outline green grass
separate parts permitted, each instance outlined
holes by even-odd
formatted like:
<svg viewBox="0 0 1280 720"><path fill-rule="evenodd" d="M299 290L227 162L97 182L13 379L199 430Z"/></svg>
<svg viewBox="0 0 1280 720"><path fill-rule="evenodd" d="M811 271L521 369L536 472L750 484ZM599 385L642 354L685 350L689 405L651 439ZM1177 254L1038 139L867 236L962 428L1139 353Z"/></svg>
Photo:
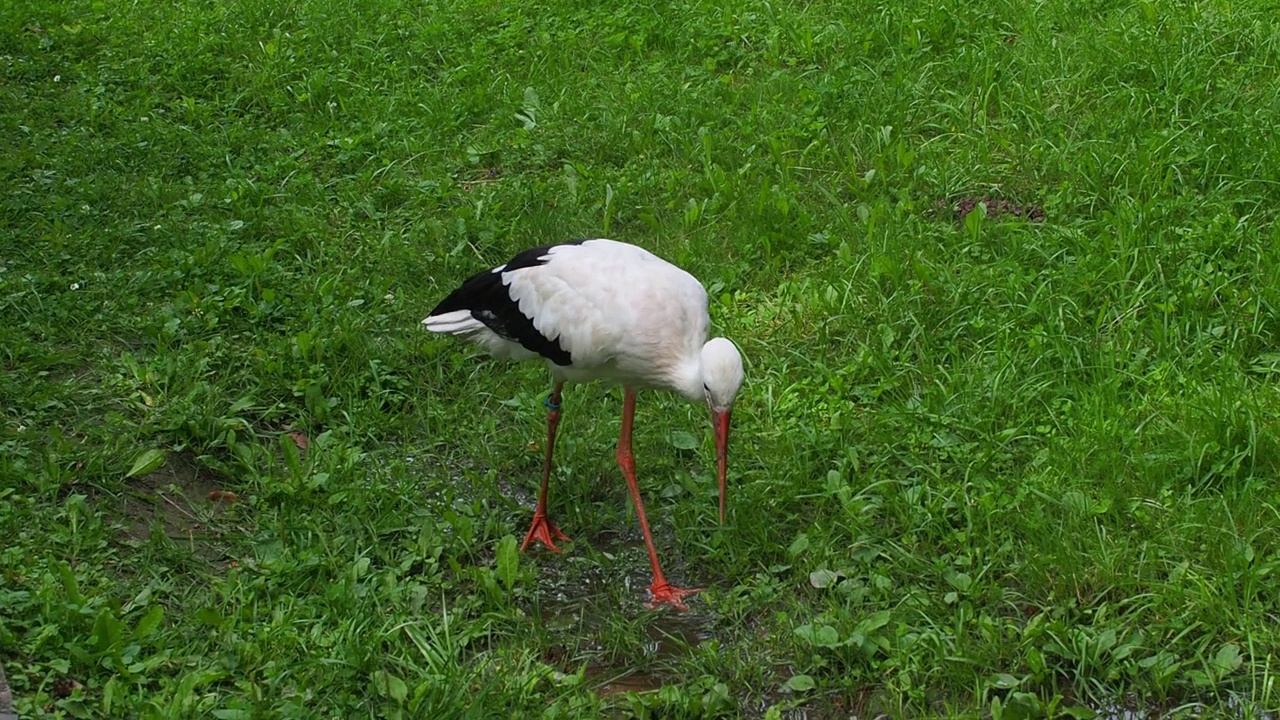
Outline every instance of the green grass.
<svg viewBox="0 0 1280 720"><path fill-rule="evenodd" d="M1280 488L1280 132L1280 39L1274 2L703 2L682 4L369 0L149 2L17 0L0 10L0 655L24 717L769 717L904 716L1077 717L1116 705L1247 718L1280 706ZM734 415L728 524L716 524L713 454L705 410L657 393L641 396L636 452L651 521L672 582L707 588L683 618L643 610L648 565L613 455L621 393L592 386L567 390L551 516L575 541L564 556L516 554L538 478L548 376L538 365L504 366L423 331L418 322L459 279L526 246L601 234L641 244L690 269L711 289L713 322L745 351L748 378ZM982 196L1044 211L1044 222L952 210Z"/></svg>

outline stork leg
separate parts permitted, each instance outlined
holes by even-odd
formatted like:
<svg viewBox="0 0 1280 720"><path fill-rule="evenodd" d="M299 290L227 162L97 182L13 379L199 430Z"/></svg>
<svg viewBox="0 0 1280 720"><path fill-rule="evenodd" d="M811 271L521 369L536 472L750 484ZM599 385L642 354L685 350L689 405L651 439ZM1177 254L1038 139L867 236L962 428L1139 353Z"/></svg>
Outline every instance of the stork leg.
<svg viewBox="0 0 1280 720"><path fill-rule="evenodd" d="M650 590L652 599L648 607L655 608L661 605L669 605L680 610L688 610L682 598L700 591L697 589L682 589L670 585L662 572L646 518L635 474L635 467L631 439L635 401L635 391L626 387L621 433L617 451L617 459L627 481L632 499L647 547L654 577Z"/></svg>
<svg viewBox="0 0 1280 720"><path fill-rule="evenodd" d="M553 551L558 553L562 551L554 545L553 538L567 542L568 538L547 518L547 497L555 439L560 416L561 391L564 383L558 381L546 403L550 411L548 415L548 436L545 455L544 468L537 507L531 526L521 546L521 552L525 551L535 539Z"/></svg>

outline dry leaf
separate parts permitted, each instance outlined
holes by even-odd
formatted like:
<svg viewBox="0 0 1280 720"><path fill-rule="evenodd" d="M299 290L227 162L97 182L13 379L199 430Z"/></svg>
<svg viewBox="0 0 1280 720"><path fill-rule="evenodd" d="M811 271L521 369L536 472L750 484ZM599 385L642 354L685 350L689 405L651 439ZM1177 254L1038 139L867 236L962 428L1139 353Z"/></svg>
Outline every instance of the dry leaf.
<svg viewBox="0 0 1280 720"><path fill-rule="evenodd" d="M210 501L217 502L222 502L233 503L238 501L238 497L234 492L222 490L215 490L209 493L208 498Z"/></svg>

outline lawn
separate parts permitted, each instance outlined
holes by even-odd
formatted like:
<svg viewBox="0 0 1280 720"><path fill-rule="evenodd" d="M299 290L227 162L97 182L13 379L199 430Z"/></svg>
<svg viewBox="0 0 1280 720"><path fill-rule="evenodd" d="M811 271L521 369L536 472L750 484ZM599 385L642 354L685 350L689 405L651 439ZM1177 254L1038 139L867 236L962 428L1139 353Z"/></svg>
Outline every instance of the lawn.
<svg viewBox="0 0 1280 720"><path fill-rule="evenodd" d="M921 2L712 0L678 3L456 0L200 0L187 3L13 0L0 8L0 655L22 717L367 718L539 717L1093 717L1093 711L1256 718L1280 706L1280 131L1280 37L1274 0ZM530 246L595 235L636 242L695 273L710 290L713 324L743 349L748 377L734 411L727 523L719 525L712 439L706 409L657 392L640 395L635 454L656 542L672 583L705 588L686 613L646 610L647 558L614 454L622 392L592 385L567 389L552 486L552 518L573 540L564 555L515 551L531 517L545 435L546 368L497 363L419 323L462 278Z"/></svg>

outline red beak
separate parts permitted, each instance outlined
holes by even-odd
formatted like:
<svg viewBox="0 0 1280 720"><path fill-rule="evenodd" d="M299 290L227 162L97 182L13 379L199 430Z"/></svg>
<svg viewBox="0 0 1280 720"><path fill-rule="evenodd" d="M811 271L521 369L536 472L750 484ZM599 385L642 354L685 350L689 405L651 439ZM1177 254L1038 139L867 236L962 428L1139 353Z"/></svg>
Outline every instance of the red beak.
<svg viewBox="0 0 1280 720"><path fill-rule="evenodd" d="M724 524L726 512L726 486L727 464L728 440L730 424L730 410L713 413L713 420L715 433L720 501L720 523Z"/></svg>

